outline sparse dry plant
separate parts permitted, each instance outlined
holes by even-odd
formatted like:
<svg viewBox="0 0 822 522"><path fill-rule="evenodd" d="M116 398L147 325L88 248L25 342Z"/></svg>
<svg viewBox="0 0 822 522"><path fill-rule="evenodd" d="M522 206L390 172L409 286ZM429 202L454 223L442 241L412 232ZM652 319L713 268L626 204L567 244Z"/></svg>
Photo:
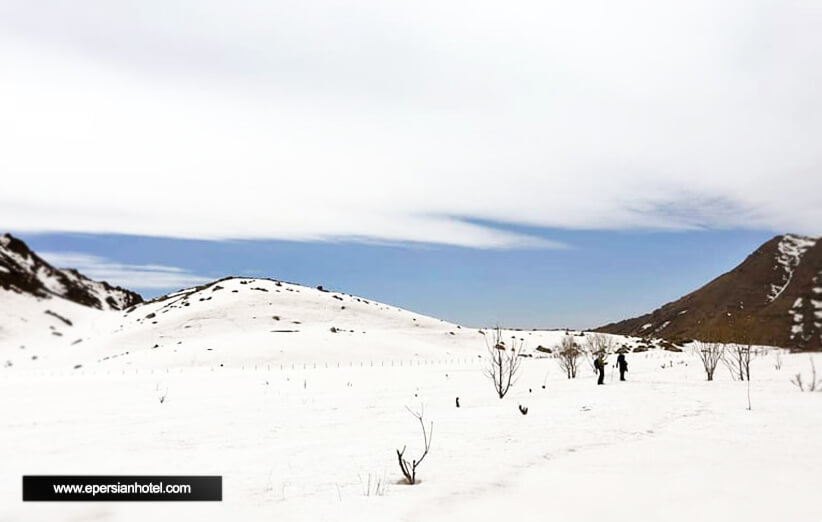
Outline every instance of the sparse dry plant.
<svg viewBox="0 0 822 522"><path fill-rule="evenodd" d="M596 364L596 360L600 359L603 364L606 364L608 355L614 352L614 343L611 337L600 333L595 333L585 337L584 352L593 373L597 373Z"/></svg>
<svg viewBox="0 0 822 522"><path fill-rule="evenodd" d="M723 361L734 380L747 381L747 392L748 410L752 410L750 391L751 370L750 372L751 360L757 355L750 344L743 344L735 343L727 346L723 357Z"/></svg>
<svg viewBox="0 0 822 522"><path fill-rule="evenodd" d="M746 380L750 381L750 364L755 355L755 352L750 345L742 344L729 344L726 348L722 359L729 371L733 379L742 381Z"/></svg>
<svg viewBox="0 0 822 522"><path fill-rule="evenodd" d="M795 385L802 391L814 392L815 391L822 391L822 379L817 380L815 365L813 357L809 357L811 368L811 377L809 382L805 383L801 373L797 373L793 379L790 380Z"/></svg>
<svg viewBox="0 0 822 522"><path fill-rule="evenodd" d="M494 388L500 399L507 394L512 385L516 382L522 359L521 355L524 348L524 341L517 342L516 336L511 338L511 348L507 347L502 337L501 329L497 327L492 332L484 334L488 355L488 360L483 373L492 381Z"/></svg>
<svg viewBox="0 0 822 522"><path fill-rule="evenodd" d="M714 342L709 342L695 341L694 349L701 361L708 381L712 381L713 379L716 368L719 362L723 357L725 349L725 345Z"/></svg>
<svg viewBox="0 0 822 522"><path fill-rule="evenodd" d="M416 473L417 469L429 452L430 448L433 431L433 420L428 430L426 428L423 416L425 415L422 404L419 412L415 412L406 406L406 408L420 423L423 435L424 450L421 456L417 459L413 459L409 462L404 456L406 449L405 445L402 450L396 450L399 465L407 483L411 485L416 484Z"/></svg>
<svg viewBox="0 0 822 522"><path fill-rule="evenodd" d="M376 474L368 473L366 481L363 481L361 476L360 479L363 484L363 496L385 496L387 483L384 475L381 476Z"/></svg>
<svg viewBox="0 0 822 522"><path fill-rule="evenodd" d="M565 373L568 379L576 378L577 373L582 355L582 351L576 343L573 337L567 334L561 338L560 344L556 350L556 356L558 364Z"/></svg>

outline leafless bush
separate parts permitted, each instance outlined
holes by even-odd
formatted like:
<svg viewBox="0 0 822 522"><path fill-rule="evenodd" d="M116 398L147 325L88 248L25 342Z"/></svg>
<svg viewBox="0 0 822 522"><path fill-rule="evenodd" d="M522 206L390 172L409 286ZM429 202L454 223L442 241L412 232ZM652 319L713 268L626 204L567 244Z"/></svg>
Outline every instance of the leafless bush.
<svg viewBox="0 0 822 522"><path fill-rule="evenodd" d="M731 344L727 346L722 359L729 371L733 379L742 381L746 380L750 381L750 363L755 354L750 345L738 344Z"/></svg>
<svg viewBox="0 0 822 522"><path fill-rule="evenodd" d="M811 378L807 385L807 390L804 384L801 373L797 373L793 379L790 380L795 385L802 391L807 391L811 392L818 391L822 391L822 379L817 381L817 377L813 357L809 357L811 368Z"/></svg>
<svg viewBox="0 0 822 522"><path fill-rule="evenodd" d="M155 392L159 393L158 394L158 399L160 403L161 404L162 404L166 401L168 394L168 388L166 387L165 391L161 393L160 392L160 386L158 382L155 387Z"/></svg>
<svg viewBox="0 0 822 522"><path fill-rule="evenodd" d="M775 353L775 361L774 366L776 370L780 370L782 369L782 365L783 363L781 350L777 350Z"/></svg>
<svg viewBox="0 0 822 522"><path fill-rule="evenodd" d="M593 373L597 373L596 362L599 358L604 366L607 360L607 356L614 352L614 343L611 337L600 333L596 333L585 337L584 352Z"/></svg>
<svg viewBox="0 0 822 522"><path fill-rule="evenodd" d="M516 381L522 358L524 342L517 343L516 337L512 337L510 350L505 344L500 328L496 327L490 334L485 334L485 340L489 357L484 372L487 377L491 380L500 399L504 397Z"/></svg>
<svg viewBox="0 0 822 522"><path fill-rule="evenodd" d="M396 450L399 465L407 483L411 485L416 484L416 471L419 466L427 455L430 449L431 439L433 432L433 420L430 424L429 430L426 430L425 424L423 418L423 407L421 406L419 412L415 412L406 406L406 408L420 423L423 432L424 450L422 454L418 459L414 459L410 462L403 457L407 447L405 445L402 450Z"/></svg>
<svg viewBox="0 0 822 522"><path fill-rule="evenodd" d="M750 384L751 376L750 367L751 361L756 355L750 344L744 344L734 343L727 346L722 359L729 371L733 380L747 381L747 392L748 410L752 410L750 391Z"/></svg>
<svg viewBox="0 0 822 522"><path fill-rule="evenodd" d="M714 342L707 342L695 341L695 351L702 362L708 381L712 381L713 379L715 370L719 362L723 357L725 349L725 345Z"/></svg>
<svg viewBox="0 0 822 522"><path fill-rule="evenodd" d="M367 480L363 485L363 496L383 496L386 491L386 485L385 475L381 476L374 474L368 473ZM360 479L362 483L362 478L360 478Z"/></svg>
<svg viewBox="0 0 822 522"><path fill-rule="evenodd" d="M559 346L556 350L556 355L557 361L560 367L566 374L568 379L575 378L579 367L580 360L582 356L582 352L574 340L572 336L566 334L561 340Z"/></svg>

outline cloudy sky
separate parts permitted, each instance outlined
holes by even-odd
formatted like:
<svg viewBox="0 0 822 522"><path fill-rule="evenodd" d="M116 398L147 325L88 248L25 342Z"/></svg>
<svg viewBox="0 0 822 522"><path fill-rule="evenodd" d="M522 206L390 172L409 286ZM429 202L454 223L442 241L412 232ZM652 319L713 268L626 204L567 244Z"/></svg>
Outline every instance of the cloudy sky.
<svg viewBox="0 0 822 522"><path fill-rule="evenodd" d="M432 2L122 1L3 1L0 5L0 174L0 229L22 233L105 234L207 240L289 241L304 244L434 246L482 251L561 251L576 248L578 234L608 231L654 237L712 231L822 234L822 4L810 1L726 1ZM104 258L125 266L134 260Z"/></svg>

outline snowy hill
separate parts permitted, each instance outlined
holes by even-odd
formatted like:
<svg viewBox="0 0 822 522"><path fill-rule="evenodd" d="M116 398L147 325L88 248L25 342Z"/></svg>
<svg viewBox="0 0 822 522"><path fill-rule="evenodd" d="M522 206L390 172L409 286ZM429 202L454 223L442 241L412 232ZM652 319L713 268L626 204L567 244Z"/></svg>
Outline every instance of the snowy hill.
<svg viewBox="0 0 822 522"><path fill-rule="evenodd" d="M91 336L78 354L87 359L99 354L95 361L101 364L120 364L157 367L173 366L277 364L299 362L353 362L421 357L450 357L463 352L460 341L467 333L460 326L359 297L267 279L228 278L175 293L127 309L108 318L109 335ZM106 352L105 346L116 347L116 353ZM475 329L470 335L475 342L478 335Z"/></svg>
<svg viewBox="0 0 822 522"><path fill-rule="evenodd" d="M478 356L485 353L484 330L466 327L360 297L268 279L244 278L226 278L132 306L123 311L102 311L88 309L63 300L35 303L18 295L14 308L40 322L24 322L28 329L18 328L18 337L5 339L6 345L29 346L25 354L14 350L0 351L13 364L31 369L44 367L118 369L124 368L227 367L304 364L317 365L409 364L412 360L436 360ZM565 331L528 331L506 330L504 335L525 343L527 354L539 355L558 344ZM633 347L640 343L639 339L617 337L617 344ZM63 315L75 318L70 325L60 319ZM48 304L57 314L46 313L44 309Z"/></svg>
<svg viewBox="0 0 822 522"><path fill-rule="evenodd" d="M145 302L136 294L87 279L75 271L54 269L32 252L21 241L6 234L2 242L4 285L0 290L0 361L6 367L29 369L55 368L117 370L128 368L228 367L294 365L329 366L388 364L478 357L486 352L483 329L469 328L361 297L269 279L229 277ZM543 356L558 344L565 331L528 331L506 330L503 335L523 343L528 356ZM615 344L631 349L643 343L640 339L617 336Z"/></svg>

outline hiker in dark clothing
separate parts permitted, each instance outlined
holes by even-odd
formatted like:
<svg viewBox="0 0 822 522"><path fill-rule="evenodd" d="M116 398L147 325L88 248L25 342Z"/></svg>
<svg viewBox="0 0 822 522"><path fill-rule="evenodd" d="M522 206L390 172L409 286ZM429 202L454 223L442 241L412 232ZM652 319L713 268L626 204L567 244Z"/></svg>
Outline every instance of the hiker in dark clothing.
<svg viewBox="0 0 822 522"><path fill-rule="evenodd" d="M597 355L594 361L594 365L595 369L598 373L598 380L597 385L603 385L604 383L605 372L604 371L604 364L603 359L601 355Z"/></svg>
<svg viewBox="0 0 822 522"><path fill-rule="evenodd" d="M617 360L617 365L619 369L620 375L620 381L625 381L625 373L627 372L628 364L624 354L619 354Z"/></svg>

